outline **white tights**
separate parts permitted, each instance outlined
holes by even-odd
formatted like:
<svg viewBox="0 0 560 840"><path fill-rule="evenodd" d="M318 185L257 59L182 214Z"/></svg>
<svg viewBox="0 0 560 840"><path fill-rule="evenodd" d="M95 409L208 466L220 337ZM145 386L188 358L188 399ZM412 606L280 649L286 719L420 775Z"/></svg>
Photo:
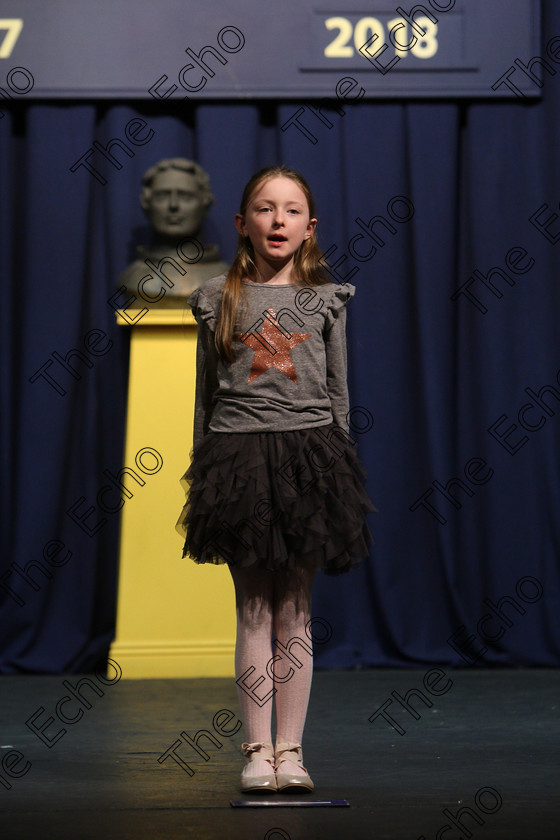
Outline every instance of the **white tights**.
<svg viewBox="0 0 560 840"><path fill-rule="evenodd" d="M235 655L235 669L239 702L247 743L262 742L271 743L272 704L275 703L277 729L276 742L301 743L308 704L313 670L312 642L306 632L306 625L311 617L311 596L316 570L267 571L247 568L230 567L236 595L237 631ZM270 765L255 759L247 769L246 774L259 775L270 772ZM284 648L272 645L273 633ZM274 662L268 665L273 656L282 656ZM263 676L259 685L253 685Z"/></svg>

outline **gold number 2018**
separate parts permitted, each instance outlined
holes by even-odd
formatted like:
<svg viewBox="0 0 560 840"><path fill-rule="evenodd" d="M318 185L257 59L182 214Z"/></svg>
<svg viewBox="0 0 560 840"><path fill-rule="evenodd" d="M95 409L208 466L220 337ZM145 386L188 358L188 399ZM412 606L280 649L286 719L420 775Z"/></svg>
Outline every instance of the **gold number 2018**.
<svg viewBox="0 0 560 840"><path fill-rule="evenodd" d="M324 22L327 30L339 29L338 33L332 41L325 47L324 56L331 58L350 58L368 41L376 36L379 40L376 44L377 49L386 42L385 31L382 22L373 17L364 17L358 20L354 26L349 19L339 16L327 18ZM402 58L410 52L418 58L428 59L435 55L438 49L438 43L437 38L438 26L425 16L419 16L415 21L424 31L424 35L417 35L414 30L410 34L408 22L402 18L395 18L387 23L388 32L399 23L399 28L394 38L396 43L394 47L396 55ZM397 44L413 44L409 49L404 49Z"/></svg>

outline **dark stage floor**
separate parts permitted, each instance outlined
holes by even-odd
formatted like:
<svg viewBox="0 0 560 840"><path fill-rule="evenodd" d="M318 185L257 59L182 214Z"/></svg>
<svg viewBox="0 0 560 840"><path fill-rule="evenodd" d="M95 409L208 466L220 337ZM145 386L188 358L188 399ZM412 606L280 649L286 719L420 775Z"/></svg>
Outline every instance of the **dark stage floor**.
<svg viewBox="0 0 560 840"><path fill-rule="evenodd" d="M89 711L71 695L80 677L44 677L0 677L1 702L0 837L4 840L90 840L172 840L176 838L251 840L323 840L332 838L424 840L491 840L560 840L559 712L560 708L560 672L555 670L448 670L452 684L433 676L423 685L426 670L315 672L304 740L304 761L316 785L309 799L348 799L351 807L232 809L229 800L259 799L238 793L237 784L243 761L239 751L244 731L225 737L213 728L213 721L225 730L234 726L239 713L234 679L160 680L128 681L105 685L93 678L103 697L82 686L82 696L92 701ZM210 756L207 762L185 741L176 752L193 774L172 759L157 761L180 737L181 730L191 737L200 729L208 729L222 746L219 750L204 739L199 744ZM396 692L402 697L410 688L421 689L432 706L426 706L418 696L409 698L421 717L416 719L395 699L385 710L406 733L400 736L381 716L372 723L367 720ZM231 720L214 717L222 708L235 713ZM288 795L272 795L275 799L294 802Z"/></svg>

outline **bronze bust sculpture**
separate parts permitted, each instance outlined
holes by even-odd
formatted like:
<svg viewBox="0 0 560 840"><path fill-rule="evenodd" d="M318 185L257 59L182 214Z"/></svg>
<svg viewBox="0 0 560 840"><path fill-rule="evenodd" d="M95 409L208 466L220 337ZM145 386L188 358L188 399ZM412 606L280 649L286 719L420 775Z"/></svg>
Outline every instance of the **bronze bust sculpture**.
<svg viewBox="0 0 560 840"><path fill-rule="evenodd" d="M150 223L155 239L149 248L137 247L138 257L119 277L118 284L137 297L139 303L144 301L152 307L183 307L189 294L206 280L226 272L230 266L220 260L219 246L215 245L203 245L200 236L201 227L209 208L215 199L210 187L209 175L195 162L181 158L163 159L146 171L142 180L141 205Z"/></svg>

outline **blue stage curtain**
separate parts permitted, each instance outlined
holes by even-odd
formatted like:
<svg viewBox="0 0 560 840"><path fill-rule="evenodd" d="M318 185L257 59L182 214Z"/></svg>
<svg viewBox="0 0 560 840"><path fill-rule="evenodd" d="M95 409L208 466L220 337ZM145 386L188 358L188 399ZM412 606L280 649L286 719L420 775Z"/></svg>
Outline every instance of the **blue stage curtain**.
<svg viewBox="0 0 560 840"><path fill-rule="evenodd" d="M280 161L303 171L314 190L319 210L319 242L335 269L358 288L348 308L349 385L354 434L379 514L369 517L376 542L370 558L353 574L336 579L318 576L312 613L332 625L332 638L316 647L317 667L551 665L559 664L560 436L560 222L552 220L548 236L529 219L544 205L541 222L559 209L560 73L545 74L541 100L361 102L323 110L331 128L306 109L300 117L316 141L288 122L302 103L205 102L178 116L157 103L24 103L2 106L7 114L0 121L0 189L4 222L0 231L3 448L0 673L86 672L106 657L115 629L119 515L93 513L87 521L94 534L89 537L66 512L78 502L77 515L83 515L107 480L104 472L121 470L128 367L128 337L107 301L147 226L137 199L142 172L162 157L194 157L210 174L217 201L204 235L231 262L236 240L233 220L244 183L257 168ZM120 170L98 155L91 160L107 181L103 185L83 167L70 170L96 141L125 140L126 126L132 118L144 119L153 136L130 156L113 146ZM560 33L560 5L545 2L543 44ZM383 244L359 235L375 215L386 218L374 226ZM77 379L58 360L70 352ZM454 294L472 277L471 296Z"/></svg>

